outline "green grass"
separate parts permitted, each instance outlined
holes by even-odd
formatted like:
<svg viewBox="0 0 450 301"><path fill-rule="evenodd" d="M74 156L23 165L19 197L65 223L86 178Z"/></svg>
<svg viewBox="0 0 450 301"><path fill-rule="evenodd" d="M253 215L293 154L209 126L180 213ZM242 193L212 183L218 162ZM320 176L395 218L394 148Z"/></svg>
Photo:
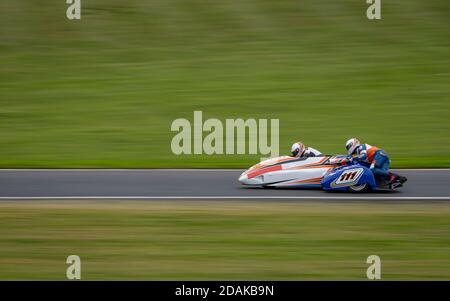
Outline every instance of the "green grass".
<svg viewBox="0 0 450 301"><path fill-rule="evenodd" d="M193 110L202 110L205 118L280 118L280 153L287 153L292 142L302 140L326 153L343 153L345 140L353 136L386 149L391 156L395 167L450 167L450 14L447 0L424 1L420 0L385 1L382 5L382 21L367 21L365 1L324 0L286 1L258 0L205 1L167 0L144 1L92 0L83 2L82 21L68 21L65 16L66 1L21 1L5 0L0 5L0 167L245 167L259 160L260 155L230 156L174 156L171 151L171 122L178 117L192 120Z"/></svg>
<svg viewBox="0 0 450 301"><path fill-rule="evenodd" d="M66 256L74 254L81 256L82 280L317 280L366 280L366 258L373 254L380 256L382 280L450 280L450 205L446 203L362 203L352 202L339 204L315 202L209 202L206 207L204 202L69 202L0 202L0 280L65 280Z"/></svg>

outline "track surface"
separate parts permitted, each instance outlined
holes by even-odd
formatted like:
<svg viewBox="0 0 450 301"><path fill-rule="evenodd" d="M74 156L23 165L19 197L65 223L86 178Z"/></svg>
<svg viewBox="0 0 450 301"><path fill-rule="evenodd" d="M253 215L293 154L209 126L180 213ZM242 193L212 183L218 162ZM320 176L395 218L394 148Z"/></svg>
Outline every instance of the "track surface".
<svg viewBox="0 0 450 301"><path fill-rule="evenodd" d="M328 193L320 190L276 189L248 188L242 186L236 181L242 170L0 170L0 199L15 198L46 198L69 197L76 198L99 197L164 198L174 197L187 198L199 197L208 198L257 198L261 197L272 198L318 198L322 199L345 198L395 198L404 199L425 198L450 199L450 170L401 170L400 173L408 177L408 181L403 188L395 192L366 194L355 196L355 194L341 193Z"/></svg>

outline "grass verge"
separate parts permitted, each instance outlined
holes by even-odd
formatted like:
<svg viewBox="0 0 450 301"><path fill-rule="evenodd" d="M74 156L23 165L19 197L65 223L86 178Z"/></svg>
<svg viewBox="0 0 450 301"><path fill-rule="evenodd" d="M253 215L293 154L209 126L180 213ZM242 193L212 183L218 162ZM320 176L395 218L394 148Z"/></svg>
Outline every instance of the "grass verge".
<svg viewBox="0 0 450 301"><path fill-rule="evenodd" d="M272 202L202 201L196 202L160 201L144 202L112 201L96 202L54 202L35 201L31 202L0 202L0 280L64 280L67 266L65 262L67 256L73 254L80 255L82 263L82 279L87 280L275 280L364 280L367 266L366 259L371 253L380 256L382 261L382 280L414 279L421 280L450 279L450 204L442 202L432 203L394 203Z"/></svg>

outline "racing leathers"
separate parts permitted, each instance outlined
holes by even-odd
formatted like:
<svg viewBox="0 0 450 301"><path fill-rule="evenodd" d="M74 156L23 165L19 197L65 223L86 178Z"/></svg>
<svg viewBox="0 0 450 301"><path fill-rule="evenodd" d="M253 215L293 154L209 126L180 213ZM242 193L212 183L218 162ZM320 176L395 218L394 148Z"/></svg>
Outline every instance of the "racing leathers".
<svg viewBox="0 0 450 301"><path fill-rule="evenodd" d="M373 173L375 177L382 178L390 180L389 168L391 161L387 153L383 150L375 146L372 146L368 144L361 144L356 148L355 152L356 156L353 157L353 160L370 164L370 168Z"/></svg>
<svg viewBox="0 0 450 301"><path fill-rule="evenodd" d="M302 156L303 157L313 157L322 156L322 153L316 149L315 149L311 147L307 147L304 152Z"/></svg>

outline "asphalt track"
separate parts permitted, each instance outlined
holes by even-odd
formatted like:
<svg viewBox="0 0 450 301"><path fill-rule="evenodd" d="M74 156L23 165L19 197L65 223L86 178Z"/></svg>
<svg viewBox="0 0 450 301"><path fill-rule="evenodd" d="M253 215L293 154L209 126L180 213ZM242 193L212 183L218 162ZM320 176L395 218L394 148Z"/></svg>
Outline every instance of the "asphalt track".
<svg viewBox="0 0 450 301"><path fill-rule="evenodd" d="M0 200L45 199L210 199L328 199L375 199L422 200L426 199L435 200L450 200L450 170L400 170L399 173L407 177L408 181L404 187L394 192L373 193L359 194L325 192L320 190L290 189L275 189L253 188L243 186L236 181L242 170L0 170Z"/></svg>

